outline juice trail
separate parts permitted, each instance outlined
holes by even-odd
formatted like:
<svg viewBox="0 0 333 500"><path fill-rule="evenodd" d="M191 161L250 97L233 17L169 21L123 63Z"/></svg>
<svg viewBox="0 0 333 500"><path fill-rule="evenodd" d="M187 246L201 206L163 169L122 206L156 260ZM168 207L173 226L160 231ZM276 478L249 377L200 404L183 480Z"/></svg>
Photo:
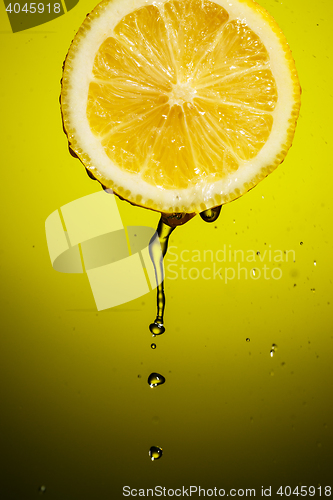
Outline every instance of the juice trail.
<svg viewBox="0 0 333 500"><path fill-rule="evenodd" d="M157 283L159 283L157 289L157 315L155 321L149 325L150 332L156 335L164 334L165 328L163 322L165 303L163 260L167 251L169 238L175 228L169 226L163 222L161 217L158 226L157 231L152 238L149 245L149 253L154 266L156 279Z"/></svg>
<svg viewBox="0 0 333 500"><path fill-rule="evenodd" d="M158 283L157 290L157 315L155 321L150 324L149 328L152 334L157 335L161 335L166 331L163 323L165 304L164 281L163 260L166 254L170 235L177 226L183 224L192 218L195 214L174 214L166 217L168 223L163 221L163 216L162 214L156 231L149 244L149 252L155 270L156 282ZM220 206L206 210L200 213L201 218L208 223L216 221L220 214L222 206Z"/></svg>

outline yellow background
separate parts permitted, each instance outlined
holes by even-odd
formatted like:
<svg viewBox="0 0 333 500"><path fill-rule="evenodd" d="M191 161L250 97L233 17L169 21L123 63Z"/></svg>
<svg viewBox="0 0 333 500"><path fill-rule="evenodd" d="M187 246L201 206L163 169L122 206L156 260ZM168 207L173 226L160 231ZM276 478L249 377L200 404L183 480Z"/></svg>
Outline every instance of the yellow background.
<svg viewBox="0 0 333 500"><path fill-rule="evenodd" d="M73 10L50 23L13 35L2 4L0 34L2 59L1 186L1 284L1 440L0 497L6 500L29 500L37 497L40 485L46 485L46 498L59 500L122 499L122 487L145 488L160 485L169 488L194 485L209 488L257 488L286 486L332 484L332 344L332 150L332 2L324 0L259 1L273 15L285 33L294 54L303 91L301 113L292 148L282 166L242 198L224 207L217 223L206 224L198 217L173 233L170 244L178 248L172 252L226 248L258 251L271 250L295 250L295 261L281 262L282 279L236 279L227 283L219 279L166 280L167 305L165 319L166 333L154 339L158 348L151 350L152 338L147 326L155 317L155 291L130 303L97 313L86 275L60 274L52 269L46 244L44 224L49 214L63 205L100 189L85 173L83 166L69 155L61 121L58 98L63 61L73 37L86 14L95 6L95 1L81 0ZM117 201L124 224L156 226L158 214ZM166 384L151 390L146 380L153 371L165 375ZM163 459L151 463L147 452L152 444L163 447ZM269 356L272 342L279 346L273 358ZM263 264L243 263L250 270ZM192 264L200 269L213 263Z"/></svg>

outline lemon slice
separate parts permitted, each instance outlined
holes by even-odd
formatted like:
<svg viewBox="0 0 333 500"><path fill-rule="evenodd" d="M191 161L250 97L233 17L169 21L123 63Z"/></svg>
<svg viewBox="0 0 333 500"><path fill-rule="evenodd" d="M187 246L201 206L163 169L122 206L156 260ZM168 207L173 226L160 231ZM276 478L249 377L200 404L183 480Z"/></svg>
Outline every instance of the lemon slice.
<svg viewBox="0 0 333 500"><path fill-rule="evenodd" d="M300 105L300 88L294 61L284 36L274 20L265 10L252 0L167 0L111 0L100 3L84 21L72 43L65 62L62 84L61 103L64 125L71 148L96 179L132 203L163 212L199 212L230 201L242 195L273 171L284 159L292 142Z"/></svg>

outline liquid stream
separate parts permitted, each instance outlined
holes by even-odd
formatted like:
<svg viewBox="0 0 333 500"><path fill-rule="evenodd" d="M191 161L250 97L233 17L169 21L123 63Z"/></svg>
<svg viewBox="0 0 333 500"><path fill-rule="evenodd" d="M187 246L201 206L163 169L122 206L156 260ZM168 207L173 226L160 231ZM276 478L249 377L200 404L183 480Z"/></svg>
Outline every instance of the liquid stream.
<svg viewBox="0 0 333 500"><path fill-rule="evenodd" d="M164 276L163 261L168 249L169 238L176 226L182 224L181 219L188 220L187 214L173 214L168 217L168 222L171 224L175 222L174 219L179 220L179 224L174 225L173 227L163 221L163 216L162 214L156 232L152 238L149 245L149 252L155 271L157 285L157 314L154 322L149 325L149 329L154 336L163 334L165 332L164 321L165 300L164 283ZM222 206L219 206L214 208L206 210L200 213L201 218L206 222L210 223L216 221L220 214Z"/></svg>

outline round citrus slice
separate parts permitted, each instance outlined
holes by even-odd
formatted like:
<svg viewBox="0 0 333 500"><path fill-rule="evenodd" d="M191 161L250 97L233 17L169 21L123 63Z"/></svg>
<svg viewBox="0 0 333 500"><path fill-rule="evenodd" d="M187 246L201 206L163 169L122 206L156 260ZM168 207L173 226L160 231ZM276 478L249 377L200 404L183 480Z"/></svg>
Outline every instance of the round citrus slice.
<svg viewBox="0 0 333 500"><path fill-rule="evenodd" d="M65 62L62 84L61 103L64 126L71 148L96 179L122 197L137 205L167 213L182 212L188 213L199 212L228 202L242 195L273 171L284 159L292 142L300 105L300 88L294 61L285 38L273 18L253 0L107 0L99 4L85 20L73 41Z"/></svg>

